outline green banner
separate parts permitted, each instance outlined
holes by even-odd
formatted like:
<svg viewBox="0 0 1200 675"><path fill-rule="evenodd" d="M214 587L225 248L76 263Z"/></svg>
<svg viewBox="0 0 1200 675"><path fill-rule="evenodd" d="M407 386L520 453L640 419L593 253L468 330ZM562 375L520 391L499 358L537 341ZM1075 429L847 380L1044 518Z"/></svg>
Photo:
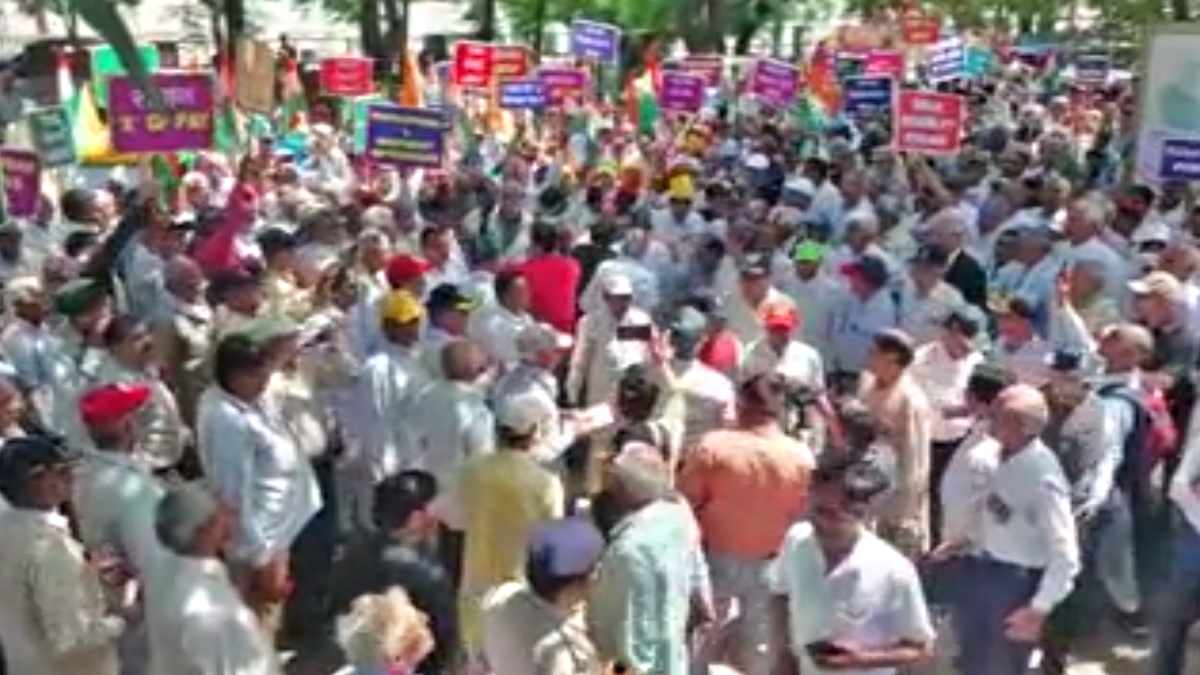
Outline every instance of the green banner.
<svg viewBox="0 0 1200 675"><path fill-rule="evenodd" d="M127 74L114 48L108 45L102 45L91 48L91 71L96 103L102 109L107 107L108 82L112 77ZM157 72L160 68L160 58L157 48L151 44L138 47L139 54L148 71L152 73Z"/></svg>

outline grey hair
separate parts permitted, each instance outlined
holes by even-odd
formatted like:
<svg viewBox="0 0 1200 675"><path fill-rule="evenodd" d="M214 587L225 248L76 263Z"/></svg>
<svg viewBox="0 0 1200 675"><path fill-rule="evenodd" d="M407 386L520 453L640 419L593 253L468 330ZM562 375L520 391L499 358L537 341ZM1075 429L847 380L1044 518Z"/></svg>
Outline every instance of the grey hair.
<svg viewBox="0 0 1200 675"><path fill-rule="evenodd" d="M174 553L184 555L190 550L196 533L215 516L219 509L219 502L211 493L198 483L189 483L175 487L162 497L156 508L154 525L156 534L163 546Z"/></svg>
<svg viewBox="0 0 1200 675"><path fill-rule="evenodd" d="M1044 395L1038 389L1026 384L1014 384L1003 390L995 402L997 409L1013 416L1020 421L1023 431L1031 436L1038 436L1044 431L1050 420L1050 411Z"/></svg>
<svg viewBox="0 0 1200 675"><path fill-rule="evenodd" d="M1102 227L1107 220L1109 215L1109 206L1104 202L1104 198L1095 194L1089 194L1075 200L1074 205L1080 212L1087 223L1096 228Z"/></svg>
<svg viewBox="0 0 1200 675"><path fill-rule="evenodd" d="M611 465L611 476L616 482L620 483L631 498L637 501L651 501L665 497L670 493L671 485L669 470L658 449L647 443L634 441L622 445Z"/></svg>
<svg viewBox="0 0 1200 675"><path fill-rule="evenodd" d="M1147 356L1154 350L1155 339L1151 331L1142 325L1130 322L1123 322L1112 325L1108 330L1108 334L1116 336L1124 343L1130 344Z"/></svg>

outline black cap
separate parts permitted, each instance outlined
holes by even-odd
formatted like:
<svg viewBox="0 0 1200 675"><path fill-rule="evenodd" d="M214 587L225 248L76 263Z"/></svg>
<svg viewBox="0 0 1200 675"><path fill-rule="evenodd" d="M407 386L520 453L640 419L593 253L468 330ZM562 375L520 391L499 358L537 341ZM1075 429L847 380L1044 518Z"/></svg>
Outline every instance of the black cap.
<svg viewBox="0 0 1200 675"><path fill-rule="evenodd" d="M973 337L979 334L982 329L986 327L987 320L983 312L973 305L963 303L952 308L946 316L943 322L943 327L955 329L969 337Z"/></svg>
<svg viewBox="0 0 1200 675"><path fill-rule="evenodd" d="M264 257L269 257L276 254L296 249L297 243L295 236L289 232L281 228L276 227L268 229L259 234L256 241Z"/></svg>
<svg viewBox="0 0 1200 675"><path fill-rule="evenodd" d="M455 310L468 312L474 310L478 304L476 300L463 292L455 284L441 284L432 289L426 301L426 310L432 314L444 311Z"/></svg>
<svg viewBox="0 0 1200 675"><path fill-rule="evenodd" d="M945 268L949 263L949 256L946 252L939 248L931 246L922 246L916 253L910 261L910 265L917 266L940 268Z"/></svg>
<svg viewBox="0 0 1200 675"><path fill-rule="evenodd" d="M45 435L35 434L6 440L0 448L0 487L19 485L37 474L59 467L72 465L81 458L81 453L71 448L63 438Z"/></svg>
<svg viewBox="0 0 1200 675"><path fill-rule="evenodd" d="M259 285L261 280L259 275L247 269L241 267L216 273L210 280L210 289L215 298L220 298L234 291Z"/></svg>
<svg viewBox="0 0 1200 675"><path fill-rule="evenodd" d="M845 271L851 275L856 275L876 287L882 287L887 285L891 277L891 273L886 262L878 256L868 254L860 256L858 260L848 265Z"/></svg>
<svg viewBox="0 0 1200 675"><path fill-rule="evenodd" d="M1083 370L1084 362L1083 356L1080 352L1072 350L1056 350L1047 357L1046 365L1053 371L1063 373L1077 373Z"/></svg>
<svg viewBox="0 0 1200 675"><path fill-rule="evenodd" d="M769 255L764 253L751 253L744 257L739 266L739 270L742 276L769 276L771 272L771 260Z"/></svg>

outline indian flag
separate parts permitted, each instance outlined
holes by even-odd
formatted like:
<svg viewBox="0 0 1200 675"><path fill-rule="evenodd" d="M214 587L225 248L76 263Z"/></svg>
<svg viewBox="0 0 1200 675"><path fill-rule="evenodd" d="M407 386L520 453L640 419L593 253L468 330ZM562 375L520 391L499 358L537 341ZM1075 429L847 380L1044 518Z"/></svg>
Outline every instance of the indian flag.
<svg viewBox="0 0 1200 675"><path fill-rule="evenodd" d="M658 120L661 114L657 97L657 89L654 74L651 68L647 68L639 77L632 79L627 83L624 96L626 117L639 133L646 133L653 134L656 128Z"/></svg>

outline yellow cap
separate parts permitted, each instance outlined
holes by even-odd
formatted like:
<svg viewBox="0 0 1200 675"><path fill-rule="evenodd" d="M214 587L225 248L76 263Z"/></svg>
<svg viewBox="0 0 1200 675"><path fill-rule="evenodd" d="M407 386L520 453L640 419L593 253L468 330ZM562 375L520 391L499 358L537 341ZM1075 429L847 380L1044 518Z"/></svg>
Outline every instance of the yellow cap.
<svg viewBox="0 0 1200 675"><path fill-rule="evenodd" d="M387 320L402 324L412 323L421 319L425 313L419 301L410 292L403 290L393 290L384 297L380 305L379 316L381 320Z"/></svg>
<svg viewBox="0 0 1200 675"><path fill-rule="evenodd" d="M671 177L668 184L668 198L672 200L693 200L695 193L694 182L690 175L682 174Z"/></svg>

